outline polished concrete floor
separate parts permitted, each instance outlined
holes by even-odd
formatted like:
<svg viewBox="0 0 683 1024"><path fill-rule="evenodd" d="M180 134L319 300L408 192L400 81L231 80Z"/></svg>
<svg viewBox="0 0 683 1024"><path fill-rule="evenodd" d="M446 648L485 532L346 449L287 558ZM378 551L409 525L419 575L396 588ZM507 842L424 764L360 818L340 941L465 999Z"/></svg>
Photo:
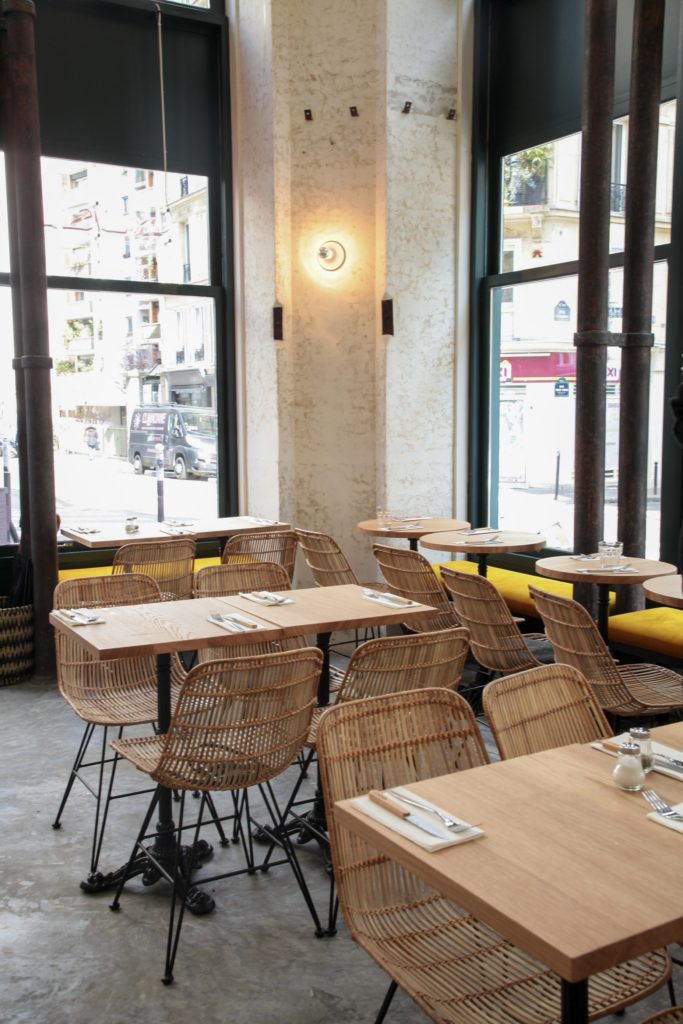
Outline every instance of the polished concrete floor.
<svg viewBox="0 0 683 1024"><path fill-rule="evenodd" d="M0 1021L4 1024L122 1024L133 1020L153 1024L187 1021L197 1024L367 1024L373 1022L387 986L387 978L349 938L342 925L336 938L315 939L312 922L286 864L263 874L241 876L215 883L216 912L204 917L186 916L172 987L161 985L168 903L166 882L144 890L138 879L128 884L119 914L109 911L110 894L86 895L78 888L89 862L89 830L94 804L84 789L75 789L58 832L50 828L82 725L61 699L52 680L34 680L0 690L2 769L0 780L0 876L2 880L0 912ZM118 801L114 806L100 867L107 870L123 861L146 804L145 796ZM302 865L321 913L325 912L328 882L320 857L305 846L300 851ZM427 1018L400 992L389 1011L386 1024L417 1024ZM618 1019L635 1022L669 1003L663 991ZM216 864L239 866L240 847L217 848L211 872ZM678 981L679 996L683 1001L683 980Z"/></svg>

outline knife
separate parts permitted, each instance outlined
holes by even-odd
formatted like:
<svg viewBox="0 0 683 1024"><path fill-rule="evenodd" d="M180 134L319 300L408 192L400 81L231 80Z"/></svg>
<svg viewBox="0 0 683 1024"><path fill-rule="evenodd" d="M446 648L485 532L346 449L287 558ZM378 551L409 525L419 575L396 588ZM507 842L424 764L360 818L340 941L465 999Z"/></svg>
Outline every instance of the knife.
<svg viewBox="0 0 683 1024"><path fill-rule="evenodd" d="M657 760L664 762L664 766L669 766L673 770L679 770L683 771L683 760L679 760L674 758L669 755L662 753L653 751L653 756L656 763ZM620 745L618 743L607 740L602 740L601 744L604 749L618 754Z"/></svg>
<svg viewBox="0 0 683 1024"><path fill-rule="evenodd" d="M387 601L399 607L409 607L416 603L409 599L407 599L389 592L378 592L368 589L364 589L364 596L369 598L383 601Z"/></svg>
<svg viewBox="0 0 683 1024"><path fill-rule="evenodd" d="M411 812L392 799L386 796L383 792L375 790L371 790L368 794L370 800L383 808L392 814L406 821L431 835L441 839L451 839L451 835L446 833L419 816Z"/></svg>

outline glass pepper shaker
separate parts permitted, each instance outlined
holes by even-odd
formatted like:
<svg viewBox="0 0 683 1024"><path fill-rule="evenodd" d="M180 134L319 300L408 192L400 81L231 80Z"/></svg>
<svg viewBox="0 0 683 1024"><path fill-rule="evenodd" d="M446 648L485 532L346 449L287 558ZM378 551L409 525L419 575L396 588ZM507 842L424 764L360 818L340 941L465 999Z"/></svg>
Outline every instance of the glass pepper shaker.
<svg viewBox="0 0 683 1024"><path fill-rule="evenodd" d="M132 517L128 517L125 521L125 532L130 534L138 532L139 528L138 518L134 516Z"/></svg>
<svg viewBox="0 0 683 1024"><path fill-rule="evenodd" d="M634 727L630 729L630 740L639 746L641 762L645 774L649 773L654 767L654 759L652 751L651 737L649 729L645 727Z"/></svg>
<svg viewBox="0 0 683 1024"><path fill-rule="evenodd" d="M613 771L613 779L618 787L626 791L637 791L641 790L645 781L645 773L641 762L639 745L631 742L625 742L620 745L617 763Z"/></svg>

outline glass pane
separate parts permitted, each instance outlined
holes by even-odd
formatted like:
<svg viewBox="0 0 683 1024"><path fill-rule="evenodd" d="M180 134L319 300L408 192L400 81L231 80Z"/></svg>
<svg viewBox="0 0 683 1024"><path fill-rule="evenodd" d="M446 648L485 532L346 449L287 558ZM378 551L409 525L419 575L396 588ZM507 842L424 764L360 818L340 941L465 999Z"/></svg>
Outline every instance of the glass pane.
<svg viewBox="0 0 683 1024"><path fill-rule="evenodd" d="M210 516L217 510L216 473L216 402L214 310L212 300L197 297L126 295L117 292L50 291L49 296L50 342L55 368L52 381L54 430L58 448L55 460L57 507L65 526L86 523L121 525L127 515L137 514L141 521L157 521L157 491L154 467L156 443L164 444L166 518Z"/></svg>
<svg viewBox="0 0 683 1024"><path fill-rule="evenodd" d="M503 161L503 233L501 253L501 271L514 271L578 259L581 134L577 133L506 156ZM661 105L660 112L656 199L655 244L664 244L670 241L676 100ZM629 118L625 117L614 123L612 145L610 251L623 251Z"/></svg>
<svg viewBox="0 0 683 1024"><path fill-rule="evenodd" d="M0 359L3 370L0 374L0 441L2 445L3 467L0 482L0 544L13 543L18 535L20 510L19 506L18 471L16 441L16 414L15 375L11 367L11 361L13 357L13 329L11 293L9 288L0 288L0 322L2 329L0 336ZM13 533L12 527L16 530L17 534Z"/></svg>
<svg viewBox="0 0 683 1024"><path fill-rule="evenodd" d="M494 354L499 352L499 381L493 391L491 426L491 524L509 529L540 530L546 537L548 546L569 550L573 549L576 350L572 342L576 327L577 278L567 277L495 290L492 296L492 334ZM651 367L647 532L647 555L657 558L659 551L659 473L662 439L665 317L667 280L666 263L655 267L653 330L656 338ZM617 524L620 376L621 350L611 347L608 351L605 471L605 534L616 538ZM610 276L610 330L621 331L622 271L613 271Z"/></svg>
<svg viewBox="0 0 683 1024"><path fill-rule="evenodd" d="M5 168L4 152L0 151L0 271L9 272L10 268L9 251L9 235L7 219Z"/></svg>
<svg viewBox="0 0 683 1024"><path fill-rule="evenodd" d="M175 174L144 169L43 158L42 167L47 272L52 275L103 278L122 280L209 284L207 178L198 176Z"/></svg>

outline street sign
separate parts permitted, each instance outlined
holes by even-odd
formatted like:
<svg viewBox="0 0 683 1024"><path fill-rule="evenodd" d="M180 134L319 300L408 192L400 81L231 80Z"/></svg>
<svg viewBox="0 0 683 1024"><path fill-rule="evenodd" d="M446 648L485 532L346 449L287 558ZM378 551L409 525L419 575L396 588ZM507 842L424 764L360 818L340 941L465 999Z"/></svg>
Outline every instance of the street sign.
<svg viewBox="0 0 683 1024"><path fill-rule="evenodd" d="M555 383L554 388L554 397L569 397L569 383L566 377L559 377Z"/></svg>

